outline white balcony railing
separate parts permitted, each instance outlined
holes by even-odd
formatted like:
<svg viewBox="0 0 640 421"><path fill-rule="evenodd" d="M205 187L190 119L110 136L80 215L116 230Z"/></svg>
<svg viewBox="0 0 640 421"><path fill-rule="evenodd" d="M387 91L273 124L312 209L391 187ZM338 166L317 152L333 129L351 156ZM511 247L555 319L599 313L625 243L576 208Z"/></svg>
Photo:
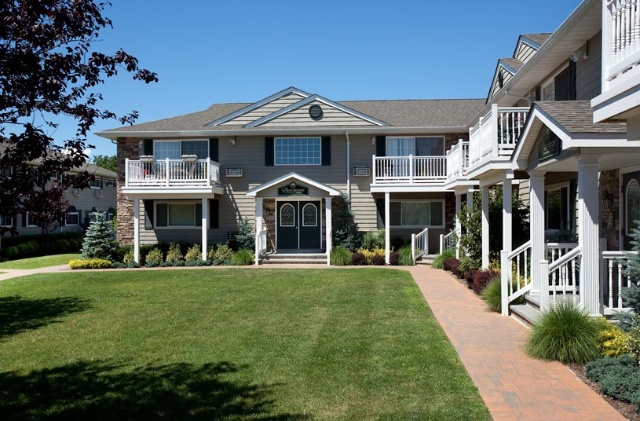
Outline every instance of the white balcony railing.
<svg viewBox="0 0 640 421"><path fill-rule="evenodd" d="M445 182L447 175L447 156L415 156L377 157L373 155L373 183L378 184L393 183L428 184L432 183L436 184Z"/></svg>
<svg viewBox="0 0 640 421"><path fill-rule="evenodd" d="M173 160L169 159L154 161L156 160L131 160L127 159L125 163L125 187L171 187L178 186L201 187L212 187L220 185L220 164L207 158L198 160Z"/></svg>
<svg viewBox="0 0 640 421"><path fill-rule="evenodd" d="M465 177L469 162L469 142L461 140L451 148L447 153L447 161L446 165L447 171L447 179L450 180Z"/></svg>
<svg viewBox="0 0 640 421"><path fill-rule="evenodd" d="M478 124L471 128L470 132L469 151L469 166L472 168L481 164L489 160L503 156L509 157L512 153L524 127L528 113L529 108L523 107L499 107L494 104L490 112L484 116L480 118Z"/></svg>
<svg viewBox="0 0 640 421"><path fill-rule="evenodd" d="M603 57L605 77L605 89L610 87L609 84L617 79L626 79L625 74L632 68L640 65L640 0L604 0L603 23Z"/></svg>

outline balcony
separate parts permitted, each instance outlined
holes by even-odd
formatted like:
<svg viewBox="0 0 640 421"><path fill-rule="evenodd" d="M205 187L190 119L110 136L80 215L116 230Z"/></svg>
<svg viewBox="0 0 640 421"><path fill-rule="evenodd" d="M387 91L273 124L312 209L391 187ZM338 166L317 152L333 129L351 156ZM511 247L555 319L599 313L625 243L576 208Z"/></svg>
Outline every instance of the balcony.
<svg viewBox="0 0 640 421"><path fill-rule="evenodd" d="M465 180L469 163L469 142L461 140L451 148L447 153L447 161L446 165L447 171L447 183L456 180Z"/></svg>
<svg viewBox="0 0 640 421"><path fill-rule="evenodd" d="M478 123L470 130L468 173L481 171L480 168L487 164L509 161L524 127L529 109L528 107L499 107L494 104L490 112L480 118Z"/></svg>
<svg viewBox="0 0 640 421"><path fill-rule="evenodd" d="M594 109L594 119L598 122L615 116L636 107L640 99L640 94L637 89L640 83L640 0L611 0L603 2L602 25L602 67L603 71L602 86L602 94L592 100L592 105Z"/></svg>
<svg viewBox="0 0 640 421"><path fill-rule="evenodd" d="M141 156L140 160L125 159L125 182L124 191L132 191L159 190L164 191L173 190L177 191L194 190L212 191L220 189L220 164L209 159L197 159L185 158L178 160L173 159L155 160L151 157L147 158Z"/></svg>
<svg viewBox="0 0 640 421"><path fill-rule="evenodd" d="M406 185L443 185L447 177L447 156L411 156L381 157L373 156L373 185L401 184Z"/></svg>

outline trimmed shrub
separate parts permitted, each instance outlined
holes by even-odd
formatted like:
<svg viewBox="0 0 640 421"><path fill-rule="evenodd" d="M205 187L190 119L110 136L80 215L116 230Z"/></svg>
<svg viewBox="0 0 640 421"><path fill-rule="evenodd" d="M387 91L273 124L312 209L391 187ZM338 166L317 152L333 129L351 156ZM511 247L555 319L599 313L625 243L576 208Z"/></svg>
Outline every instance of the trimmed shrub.
<svg viewBox="0 0 640 421"><path fill-rule="evenodd" d="M150 267L158 267L163 261L163 255L161 251L157 248L153 248L146 254L145 259L145 266Z"/></svg>
<svg viewBox="0 0 640 421"><path fill-rule="evenodd" d="M626 352L632 356L636 361L640 361L640 329L637 327L633 327L627 334L627 340L625 346Z"/></svg>
<svg viewBox="0 0 640 421"><path fill-rule="evenodd" d="M352 254L351 259L351 264L354 265L367 265L365 256L362 253L356 252Z"/></svg>
<svg viewBox="0 0 640 421"><path fill-rule="evenodd" d="M481 263L479 260L470 258L471 257L464 257L460 260L459 271L463 273L464 273L472 271L476 271L480 269L481 267Z"/></svg>
<svg viewBox="0 0 640 421"><path fill-rule="evenodd" d="M406 246L404 247L403 247L398 250L399 256L399 264L405 266L413 266L413 260L411 252L411 248L410 246Z"/></svg>
<svg viewBox="0 0 640 421"><path fill-rule="evenodd" d="M396 266L399 265L400 261L400 257L399 253L394 251L390 253L390 265Z"/></svg>
<svg viewBox="0 0 640 421"><path fill-rule="evenodd" d="M218 260L220 262L230 262L234 253L231 247L226 244L217 244L214 252L211 255L211 250L208 255L208 259L214 261Z"/></svg>
<svg viewBox="0 0 640 421"><path fill-rule="evenodd" d="M500 279L500 273L494 271L489 269L490 270L484 270L472 271L472 279L471 286L473 290L476 294L480 294L485 288L490 281L496 278Z"/></svg>
<svg viewBox="0 0 640 421"><path fill-rule="evenodd" d="M456 270L459 265L459 260L455 258L451 257L453 258L448 258L444 260L443 265L443 269L449 271L453 271L451 266L455 266Z"/></svg>
<svg viewBox="0 0 640 421"><path fill-rule="evenodd" d="M238 223L238 233L236 238L238 249L255 250L255 240L254 227L250 224L248 219L241 219Z"/></svg>
<svg viewBox="0 0 640 421"><path fill-rule="evenodd" d="M254 263L254 255L253 251L246 249L241 249L234 253L231 259L233 265L250 265Z"/></svg>
<svg viewBox="0 0 640 421"><path fill-rule="evenodd" d="M372 264L372 258L377 255L385 256L385 252L384 248L378 248L371 250L363 248L357 250L357 252L362 254L365 258L366 262L368 265Z"/></svg>
<svg viewBox="0 0 640 421"><path fill-rule="evenodd" d="M626 333L620 328L611 324L603 316L597 319L600 330L599 330L597 338L598 342L598 348L602 356L609 357L613 357L623 355L627 352L627 343L628 337Z"/></svg>
<svg viewBox="0 0 640 421"><path fill-rule="evenodd" d="M531 357L549 360L555 360L565 363L575 363L582 364L597 359L599 355L597 337L600 330L598 322L582 309L569 301L561 301L550 309L542 314L538 323L533 326L524 348Z"/></svg>
<svg viewBox="0 0 640 421"><path fill-rule="evenodd" d="M113 263L110 260L97 258L93 258L89 259L72 259L69 263L70 269L98 269L111 268Z"/></svg>
<svg viewBox="0 0 640 421"><path fill-rule="evenodd" d="M619 400L633 404L640 409L640 368L636 360L628 354L616 357L605 357L589 363L585 367L585 375L591 380L599 383L600 391L606 395L613 397Z"/></svg>
<svg viewBox="0 0 640 421"><path fill-rule="evenodd" d="M2 248L0 250L0 256L9 260L48 255L79 252L84 239L84 233L80 232L68 232L43 235L35 235L7 237L2 237Z"/></svg>
<svg viewBox="0 0 640 421"><path fill-rule="evenodd" d="M451 258L455 258L455 254L456 254L454 249L448 249L446 250L445 250L434 259L432 264L432 268L439 269L443 269L445 260Z"/></svg>
<svg viewBox="0 0 640 421"><path fill-rule="evenodd" d="M199 244L194 244L194 245L190 247L185 255L185 261L190 263L197 262L201 262L202 260L202 253Z"/></svg>
<svg viewBox="0 0 640 421"><path fill-rule="evenodd" d="M385 229L381 229L378 231L366 231L362 237L362 242L361 249L371 250L372 251L376 249L385 249Z"/></svg>
<svg viewBox="0 0 640 421"><path fill-rule="evenodd" d="M331 252L330 261L331 265L338 266L345 266L351 264L351 253L346 247L340 246L332 248Z"/></svg>
<svg viewBox="0 0 640 421"><path fill-rule="evenodd" d="M167 252L165 262L171 265L177 265L178 262L182 262L184 259L181 249L180 245L177 243L171 243Z"/></svg>
<svg viewBox="0 0 640 421"><path fill-rule="evenodd" d="M386 265L385 258L383 255L376 254L372 256L371 260L371 264L378 266Z"/></svg>

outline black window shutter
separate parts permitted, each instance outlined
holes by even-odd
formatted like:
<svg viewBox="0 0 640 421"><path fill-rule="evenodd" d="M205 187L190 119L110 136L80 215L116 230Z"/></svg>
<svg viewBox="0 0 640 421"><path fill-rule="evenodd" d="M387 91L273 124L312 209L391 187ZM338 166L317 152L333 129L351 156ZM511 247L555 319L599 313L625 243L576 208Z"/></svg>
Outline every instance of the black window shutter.
<svg viewBox="0 0 640 421"><path fill-rule="evenodd" d="M27 218L27 214L25 213L26 214L22 214L22 226L23 228L26 227Z"/></svg>
<svg viewBox="0 0 640 421"><path fill-rule="evenodd" d="M569 66L557 75L554 80L555 86L555 100L560 101L575 100L575 63L571 60Z"/></svg>
<svg viewBox="0 0 640 421"><path fill-rule="evenodd" d="M265 166L274 166L274 138L272 137L266 137L265 140Z"/></svg>
<svg viewBox="0 0 640 421"><path fill-rule="evenodd" d="M542 87L538 86L535 91L535 101L541 101L541 88Z"/></svg>
<svg viewBox="0 0 640 421"><path fill-rule="evenodd" d="M219 146L218 138L212 138L210 139L209 140L209 156L212 161L219 162L219 155L218 144Z"/></svg>
<svg viewBox="0 0 640 421"><path fill-rule="evenodd" d="M330 166L331 164L331 137L322 137L321 154L321 160L322 160L321 164L324 166Z"/></svg>
<svg viewBox="0 0 640 421"><path fill-rule="evenodd" d="M386 137L384 136L376 136L376 156L377 156L381 157L386 156Z"/></svg>
<svg viewBox="0 0 640 421"><path fill-rule="evenodd" d="M384 227L385 221L385 199L376 199L376 205L379 217L380 217L380 221L378 225L381 227Z"/></svg>
<svg viewBox="0 0 640 421"><path fill-rule="evenodd" d="M210 219L209 223L210 225L210 229L219 229L219 200L215 199L211 199L209 204L210 210Z"/></svg>
<svg viewBox="0 0 640 421"><path fill-rule="evenodd" d="M570 59L569 66L569 100L576 100L576 63L571 60Z"/></svg>
<svg viewBox="0 0 640 421"><path fill-rule="evenodd" d="M153 139L146 139L142 142L144 142L144 155L153 155Z"/></svg>
<svg viewBox="0 0 640 421"><path fill-rule="evenodd" d="M154 201L152 200L143 200L143 203L145 211L145 229L153 229L154 213Z"/></svg>

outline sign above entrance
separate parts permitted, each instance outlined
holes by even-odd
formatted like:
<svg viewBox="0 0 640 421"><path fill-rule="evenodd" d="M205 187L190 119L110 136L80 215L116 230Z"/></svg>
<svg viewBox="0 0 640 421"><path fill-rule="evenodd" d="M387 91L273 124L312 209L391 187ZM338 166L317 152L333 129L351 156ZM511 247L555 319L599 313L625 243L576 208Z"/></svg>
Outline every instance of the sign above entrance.
<svg viewBox="0 0 640 421"><path fill-rule="evenodd" d="M279 188L278 193L279 196L289 196L304 195L304 196L308 195L308 187L298 186L296 182L292 182L287 185Z"/></svg>

